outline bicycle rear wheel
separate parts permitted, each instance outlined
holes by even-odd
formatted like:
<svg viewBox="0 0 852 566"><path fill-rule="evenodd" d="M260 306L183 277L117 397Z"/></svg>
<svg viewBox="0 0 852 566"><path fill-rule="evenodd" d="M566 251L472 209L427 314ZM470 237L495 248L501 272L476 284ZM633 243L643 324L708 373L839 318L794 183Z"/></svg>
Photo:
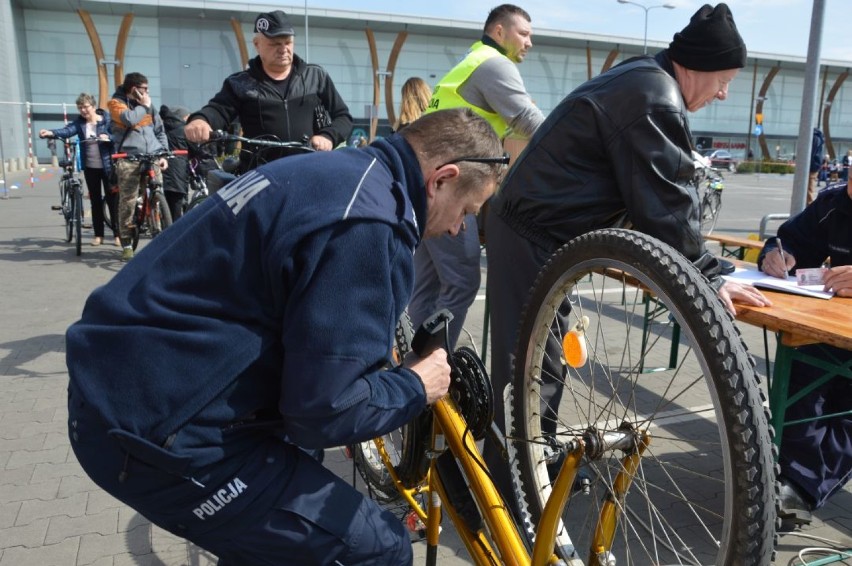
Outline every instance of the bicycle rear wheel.
<svg viewBox="0 0 852 566"><path fill-rule="evenodd" d="M383 446L399 478L406 487L413 487L424 479L428 466L427 451L431 430L431 412L427 409L408 424L383 436ZM378 499L385 501L394 501L401 498L388 471L385 467L378 449L373 439L349 446L352 456L361 475ZM394 362L399 365L410 350L414 333L408 313L404 313L397 325L395 335Z"/></svg>
<svg viewBox="0 0 852 566"><path fill-rule="evenodd" d="M563 510L556 551L565 560L599 565L613 558L621 565L674 564L765 565L771 562L775 530L774 467L768 418L753 364L729 315L715 296L713 289L690 262L670 247L646 235L624 230L604 230L580 236L559 250L540 273L523 316L517 349L512 401L513 471L525 528L533 539L568 441L581 437L586 444L574 493ZM625 472L631 455L639 458L634 474ZM630 442L611 449L607 443L617 436ZM616 515L601 515L605 506ZM584 333L574 326L583 321Z"/></svg>
<svg viewBox="0 0 852 566"><path fill-rule="evenodd" d="M74 231L74 236L76 239L76 255L80 257L82 250L82 243L83 203L81 187L79 185L72 188L72 212Z"/></svg>
<svg viewBox="0 0 852 566"><path fill-rule="evenodd" d="M149 233L152 238L156 236L172 224L171 212L164 194L158 191L151 193L150 212L148 220Z"/></svg>

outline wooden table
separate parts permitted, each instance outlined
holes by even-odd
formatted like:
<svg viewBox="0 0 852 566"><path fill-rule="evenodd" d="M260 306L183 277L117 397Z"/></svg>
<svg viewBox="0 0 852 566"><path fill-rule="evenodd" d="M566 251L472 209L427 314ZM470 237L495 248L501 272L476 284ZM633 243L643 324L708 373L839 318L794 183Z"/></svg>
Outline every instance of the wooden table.
<svg viewBox="0 0 852 566"><path fill-rule="evenodd" d="M735 257L736 259L743 260L745 256L746 250L753 249L762 250L765 241L749 239L741 236L713 233L704 236L705 240L717 242L721 245L721 257Z"/></svg>
<svg viewBox="0 0 852 566"><path fill-rule="evenodd" d="M737 320L761 327L776 334L778 341L776 351L774 375L769 378L769 399L771 411L771 423L776 433L775 442L780 448L783 426L808 421L804 420L785 422L785 415L787 408L812 391L832 379L839 378L852 379L852 361L833 360L830 356L818 357L799 352L796 347L813 344L827 344L846 350L852 350L852 298L833 297L827 300L780 292L760 290L773 304L769 307L755 307L737 304ZM790 396L789 391L790 368L795 360L821 369L825 373L805 388ZM852 414L852 409L842 413L822 416L826 417Z"/></svg>

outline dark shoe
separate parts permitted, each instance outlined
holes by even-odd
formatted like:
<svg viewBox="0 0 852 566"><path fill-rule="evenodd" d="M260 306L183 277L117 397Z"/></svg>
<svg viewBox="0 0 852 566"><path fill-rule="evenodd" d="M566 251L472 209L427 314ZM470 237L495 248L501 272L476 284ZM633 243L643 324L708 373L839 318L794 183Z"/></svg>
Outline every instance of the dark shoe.
<svg viewBox="0 0 852 566"><path fill-rule="evenodd" d="M781 521L780 531L788 532L794 530L798 527L810 524L812 520L811 510L813 506L807 502L806 499L790 481L783 478L779 478L779 482L780 486L778 498L778 516Z"/></svg>

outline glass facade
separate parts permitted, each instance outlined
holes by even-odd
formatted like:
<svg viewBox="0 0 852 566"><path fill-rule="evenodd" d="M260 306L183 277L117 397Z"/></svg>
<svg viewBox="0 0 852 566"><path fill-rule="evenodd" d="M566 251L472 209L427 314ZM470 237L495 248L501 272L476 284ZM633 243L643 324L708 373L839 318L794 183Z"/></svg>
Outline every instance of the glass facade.
<svg viewBox="0 0 852 566"><path fill-rule="evenodd" d="M221 87L224 77L241 69L239 51L228 13L183 8L146 12L144 7L111 3L102 5L105 13L97 13L98 3L88 5L108 62L113 57L123 15L133 9L135 14L125 51L124 71L138 71L149 77L154 103L199 108ZM80 92L98 93L97 71L91 43L76 11L69 10L14 8L12 28L21 58L22 93L33 104L33 132L43 127L59 128L65 116L76 117L75 99ZM641 47L572 37L570 33L535 29L535 45L520 67L528 92L546 114L571 90L602 70L608 60L613 65L641 52ZM303 21L296 17L296 53L327 69L360 128L366 127L373 102L373 69L365 28L370 24L353 18L310 17L309 44L306 48ZM382 132L388 131L384 82L392 79L395 98L406 79L417 75L434 85L465 53L481 32L477 24L455 25L437 20L435 25L385 21L373 24L380 70L384 72L398 33L408 29L392 78L382 76L378 109ZM759 156L759 143L753 132L757 96L778 60L751 60L731 85L728 98L690 115L693 136L715 147L730 149L736 157L745 157L749 148ZM785 61L766 89L763 111L764 138L772 157L795 155L805 66L803 60ZM830 107L830 134L835 154L844 155L852 146L852 80L839 88ZM827 96L846 70L847 63L824 64L820 76L818 117L821 126ZM242 14L242 29L250 58L255 55L251 39L253 14ZM25 140L4 140L6 149L25 146ZM110 95L115 87L112 64L107 63ZM41 158L48 154L44 143L33 144ZM39 6L39 0L29 0L27 6Z"/></svg>

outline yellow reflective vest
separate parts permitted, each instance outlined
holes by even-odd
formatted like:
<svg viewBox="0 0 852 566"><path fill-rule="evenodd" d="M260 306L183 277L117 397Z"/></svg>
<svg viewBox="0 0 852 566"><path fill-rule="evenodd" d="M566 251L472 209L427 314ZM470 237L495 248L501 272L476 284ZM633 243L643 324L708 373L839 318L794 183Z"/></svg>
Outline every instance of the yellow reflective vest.
<svg viewBox="0 0 852 566"><path fill-rule="evenodd" d="M461 107L468 107L486 120L494 129L502 139L507 135L509 127L506 121L498 114L473 105L464 99L459 93L459 89L471 75L483 62L492 57L503 55L496 49L479 41L474 43L465 58L442 78L436 86L428 107L424 113L428 113L441 109Z"/></svg>

